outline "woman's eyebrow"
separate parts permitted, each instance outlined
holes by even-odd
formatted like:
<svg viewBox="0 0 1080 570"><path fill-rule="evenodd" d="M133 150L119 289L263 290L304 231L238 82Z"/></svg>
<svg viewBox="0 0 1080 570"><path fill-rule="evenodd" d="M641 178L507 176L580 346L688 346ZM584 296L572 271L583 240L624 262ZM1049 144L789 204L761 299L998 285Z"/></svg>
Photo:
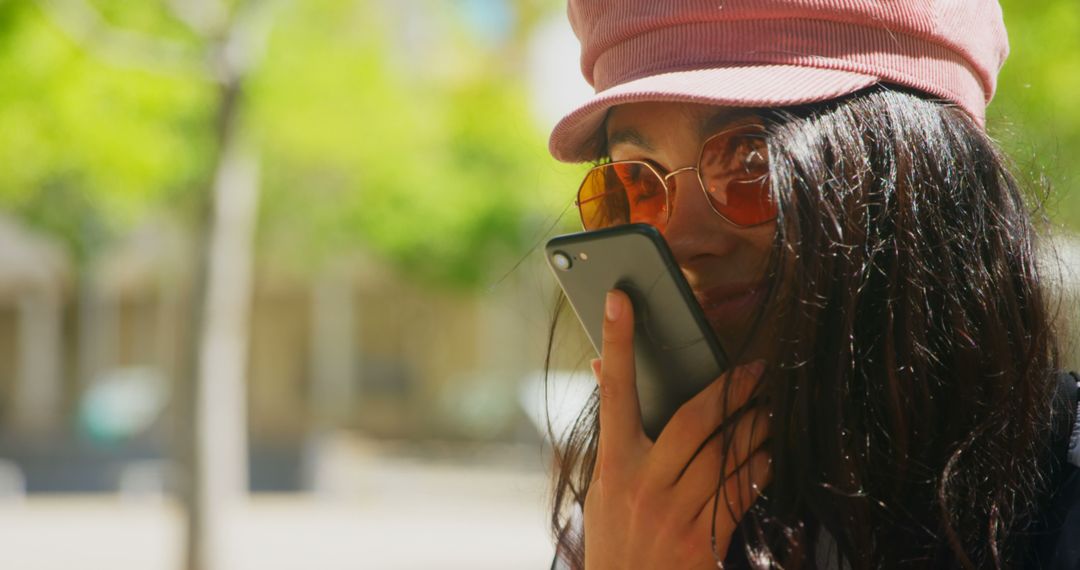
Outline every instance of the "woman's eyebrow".
<svg viewBox="0 0 1080 570"><path fill-rule="evenodd" d="M631 144L647 151L655 151L652 146L636 129L630 128L616 130L609 134L607 143L609 148L621 144Z"/></svg>
<svg viewBox="0 0 1080 570"><path fill-rule="evenodd" d="M699 135L703 139L717 133L720 129L748 116L751 113L727 110L723 110L716 113L708 119L700 123Z"/></svg>

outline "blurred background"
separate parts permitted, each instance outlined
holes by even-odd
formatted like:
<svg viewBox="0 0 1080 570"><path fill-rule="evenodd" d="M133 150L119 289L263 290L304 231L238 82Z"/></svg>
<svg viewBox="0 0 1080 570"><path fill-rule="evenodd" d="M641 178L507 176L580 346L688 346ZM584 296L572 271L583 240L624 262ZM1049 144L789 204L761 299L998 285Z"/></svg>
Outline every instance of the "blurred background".
<svg viewBox="0 0 1080 570"><path fill-rule="evenodd" d="M546 495L550 457L541 378L555 290L538 250L545 238L578 227L571 199L583 167L556 163L546 153L546 132L560 115L591 92L578 73L577 45L558 0L0 0L0 567L13 569L208 570L339 568L546 568L552 554ZM1080 223L1080 4L1075 0L1008 0L1003 3L1013 48L990 111L989 130L1012 155L1024 177L1053 190L1034 197L1050 217L1045 232L1069 245ZM564 323L549 404L557 432L592 386L582 368L587 352L574 322Z"/></svg>

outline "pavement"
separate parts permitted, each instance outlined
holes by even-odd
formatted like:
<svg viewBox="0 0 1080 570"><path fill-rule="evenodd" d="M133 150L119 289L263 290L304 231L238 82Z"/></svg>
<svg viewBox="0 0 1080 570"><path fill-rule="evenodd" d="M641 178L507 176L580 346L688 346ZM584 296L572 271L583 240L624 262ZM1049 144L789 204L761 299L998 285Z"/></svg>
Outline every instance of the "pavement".
<svg viewBox="0 0 1080 570"><path fill-rule="evenodd" d="M220 535L222 570L310 570L517 569L548 568L553 550L548 529L545 497L547 478L542 470L510 466L474 465L405 458L370 457L350 471L349 484L332 486L320 493L251 496L231 512ZM0 569L18 570L182 570L184 525L179 506L173 499L156 496L125 497L117 495L34 495L0 501Z"/></svg>

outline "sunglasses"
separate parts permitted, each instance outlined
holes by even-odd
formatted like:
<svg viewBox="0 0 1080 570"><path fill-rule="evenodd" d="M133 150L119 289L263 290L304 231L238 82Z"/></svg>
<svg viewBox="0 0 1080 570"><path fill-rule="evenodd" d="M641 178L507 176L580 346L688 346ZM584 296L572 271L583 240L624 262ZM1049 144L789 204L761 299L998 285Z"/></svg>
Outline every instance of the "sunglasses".
<svg viewBox="0 0 1080 570"><path fill-rule="evenodd" d="M730 128L709 137L703 143L696 166L688 166L665 173L653 163L639 160L614 161L596 166L587 173L579 188L576 201L585 231L632 223L648 223L663 232L672 211L674 196L678 190L675 175L694 170L710 206L718 216L738 227L751 227L775 220L778 209L769 191L768 154L764 129L759 125L748 124Z"/></svg>

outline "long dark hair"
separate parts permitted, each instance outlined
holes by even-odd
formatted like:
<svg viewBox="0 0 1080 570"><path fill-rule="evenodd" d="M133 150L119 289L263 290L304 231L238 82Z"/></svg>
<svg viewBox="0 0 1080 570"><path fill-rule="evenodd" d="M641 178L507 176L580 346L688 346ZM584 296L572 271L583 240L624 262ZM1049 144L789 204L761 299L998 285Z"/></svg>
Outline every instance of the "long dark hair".
<svg viewBox="0 0 1080 570"><path fill-rule="evenodd" d="M831 102L760 112L767 126L772 191L781 208L770 269L774 285L764 311L782 323L757 393L771 408L772 482L741 523L730 559L743 557L758 567L815 568L825 558L823 543L852 568L901 567L1013 567L1022 564L1027 528L1048 486L1046 464L1056 411L1051 405L1058 348L1052 312L1036 260L1036 229L1024 192L995 143L962 110L897 89L877 87ZM552 521L560 555L573 568L583 568L583 537L571 524L572 512L583 505L595 458L597 402L594 395L556 452Z"/></svg>

